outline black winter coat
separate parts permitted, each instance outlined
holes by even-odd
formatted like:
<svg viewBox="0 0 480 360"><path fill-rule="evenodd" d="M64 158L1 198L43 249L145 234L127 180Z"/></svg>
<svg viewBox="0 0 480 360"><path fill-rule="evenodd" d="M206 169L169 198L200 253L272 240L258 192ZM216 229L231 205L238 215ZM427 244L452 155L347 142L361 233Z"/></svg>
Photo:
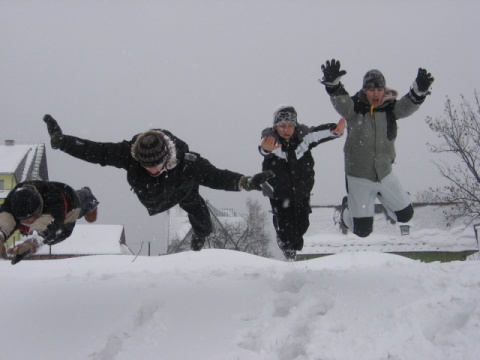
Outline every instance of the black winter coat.
<svg viewBox="0 0 480 360"><path fill-rule="evenodd" d="M53 216L53 221L49 224L45 230L39 233L45 240L44 244L52 245L62 241L70 236L74 228L75 222L64 223L66 214L80 206L79 199L75 190L68 185L60 182L40 181L26 181L19 184L10 192L1 208L1 212L5 212L12 214L11 205L11 199L12 195L17 189L27 185L32 185L37 189L43 200L43 206L42 215L47 214ZM16 222L14 230L19 229L23 235L29 235L29 227L21 224L19 220L15 219Z"/></svg>
<svg viewBox="0 0 480 360"><path fill-rule="evenodd" d="M336 129L336 124L330 123L314 127L310 127L300 124L296 126L294 134L288 141L279 136L275 129L272 127L264 129L262 133L262 139L268 136L272 136L276 138L276 143L282 145L282 147L270 153L265 152L259 145L259 152L265 157L262 166L263 170L271 170L275 173L275 177L268 180L268 183L274 188L273 198L277 200L284 199L289 199L293 201L298 201L309 197L314 184L315 173L314 168L314 160L311 153L311 149L324 142L337 138L338 136L331 133L331 130Z"/></svg>
<svg viewBox="0 0 480 360"><path fill-rule="evenodd" d="M107 143L95 142L65 135L65 140L59 149L79 159L104 166L112 166L127 170L127 180L139 200L147 209L150 215L158 214L180 203L192 191L202 185L215 189L220 189L230 191L239 191L238 184L242 175L231 171L217 169L207 160L203 158L198 154L189 152L189 148L187 144L166 130L156 129L164 134L171 142L169 146L170 157L167 163L167 170L156 177L149 174L131 154L131 148L139 134L135 135L130 141L125 140L118 143Z"/></svg>

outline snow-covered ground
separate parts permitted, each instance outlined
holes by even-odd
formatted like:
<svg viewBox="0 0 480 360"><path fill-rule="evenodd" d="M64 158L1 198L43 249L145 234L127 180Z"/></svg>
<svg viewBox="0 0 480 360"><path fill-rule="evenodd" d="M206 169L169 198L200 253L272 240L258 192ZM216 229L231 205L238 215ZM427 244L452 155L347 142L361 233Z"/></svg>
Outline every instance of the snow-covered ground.
<svg viewBox="0 0 480 360"><path fill-rule="evenodd" d="M231 360L421 359L471 360L480 358L480 262L423 263L398 256L373 252L359 252L335 255L295 263L263 258L243 253L223 250L204 250L157 257L107 255L59 260L25 261L13 266L8 261L0 261L2 277L2 319L0 323L1 359L84 359L103 360L116 359Z"/></svg>

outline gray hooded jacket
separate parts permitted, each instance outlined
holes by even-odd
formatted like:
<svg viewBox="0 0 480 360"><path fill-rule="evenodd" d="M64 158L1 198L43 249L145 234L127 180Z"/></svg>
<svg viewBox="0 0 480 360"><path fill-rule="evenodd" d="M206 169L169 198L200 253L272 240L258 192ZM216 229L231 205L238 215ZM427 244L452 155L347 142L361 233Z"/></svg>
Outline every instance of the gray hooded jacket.
<svg viewBox="0 0 480 360"><path fill-rule="evenodd" d="M381 105L376 108L371 107L363 91L359 92L351 98L342 85L334 90L326 88L331 97L331 101L338 113L347 120L348 132L344 148L345 158L345 171L347 175L367 179L375 182L380 181L392 171L392 164L395 160L395 141L397 130L396 120L413 114L425 100L410 92L397 101L398 92L392 89L385 88L385 96Z"/></svg>

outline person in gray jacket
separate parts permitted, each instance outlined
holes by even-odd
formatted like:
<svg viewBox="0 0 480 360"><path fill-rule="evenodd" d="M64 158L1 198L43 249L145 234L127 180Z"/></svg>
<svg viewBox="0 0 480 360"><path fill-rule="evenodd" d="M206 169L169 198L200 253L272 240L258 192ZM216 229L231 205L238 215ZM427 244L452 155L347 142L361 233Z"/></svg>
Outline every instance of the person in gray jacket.
<svg viewBox="0 0 480 360"><path fill-rule="evenodd" d="M344 148L347 195L342 201L342 210L340 221L343 227L351 230L360 237L367 237L373 230L374 205L376 198L382 203L388 214L393 220L403 223L410 221L414 212L409 195L403 188L392 170L392 165L395 160L395 141L397 134L397 120L412 115L420 106L430 92L430 87L435 79L425 69L419 68L417 76L408 93L397 100L398 92L386 86L385 78L379 70L370 70L364 76L362 89L351 97L340 81L341 77L346 74L346 70L340 70L340 62L333 59L321 67L324 75L321 82L325 87L337 112L346 119L348 131Z"/></svg>

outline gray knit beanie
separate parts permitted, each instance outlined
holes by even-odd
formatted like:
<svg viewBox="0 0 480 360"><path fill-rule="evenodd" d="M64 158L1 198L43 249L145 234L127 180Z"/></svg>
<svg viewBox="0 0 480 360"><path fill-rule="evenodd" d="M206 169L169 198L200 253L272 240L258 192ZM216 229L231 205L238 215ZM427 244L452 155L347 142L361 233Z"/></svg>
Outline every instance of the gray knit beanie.
<svg viewBox="0 0 480 360"><path fill-rule="evenodd" d="M274 117L273 124L274 126L287 123L291 123L295 125L296 127L297 123L297 113L293 106L287 105L278 108L274 113Z"/></svg>
<svg viewBox="0 0 480 360"><path fill-rule="evenodd" d="M385 88L386 84L385 79L383 75L379 70L374 69L369 71L364 75L363 82L362 90L365 91L368 89L375 88Z"/></svg>
<svg viewBox="0 0 480 360"><path fill-rule="evenodd" d="M132 147L131 153L134 159L140 162L143 167L154 167L165 162L168 158L168 148L164 140L163 135L161 132L154 130L150 130L139 135Z"/></svg>

